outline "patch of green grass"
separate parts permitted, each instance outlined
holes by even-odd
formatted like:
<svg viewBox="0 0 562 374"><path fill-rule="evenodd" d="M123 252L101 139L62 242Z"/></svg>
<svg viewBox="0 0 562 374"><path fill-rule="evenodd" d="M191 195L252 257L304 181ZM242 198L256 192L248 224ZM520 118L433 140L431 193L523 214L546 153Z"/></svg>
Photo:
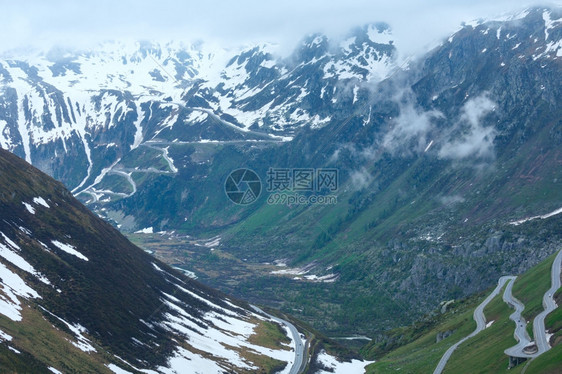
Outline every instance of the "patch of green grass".
<svg viewBox="0 0 562 374"><path fill-rule="evenodd" d="M562 365L561 361L562 353L562 344L558 344L548 351L544 353L530 362L527 369L525 373L528 374L558 374L562 373Z"/></svg>
<svg viewBox="0 0 562 374"><path fill-rule="evenodd" d="M162 153L159 149L151 148L147 146L142 146L130 151L124 156L120 162L120 165L127 168L137 168L144 169L153 168L159 170L164 170L169 171L169 165L166 160L162 157Z"/></svg>
<svg viewBox="0 0 562 374"><path fill-rule="evenodd" d="M248 373L271 374L276 373L282 370L287 366L286 362L278 360L268 356L258 354L248 349L243 349L238 347L230 346L226 344L223 344L224 346L233 351L237 351L244 360L253 364L259 367L258 371L251 370L237 369L237 373L238 372L242 374Z"/></svg>
<svg viewBox="0 0 562 374"><path fill-rule="evenodd" d="M34 357L34 361L40 362L45 365L54 367L65 372L96 373L110 373L110 370L102 364L107 361L98 353L87 354L74 346L69 342L75 340L75 338L60 330L54 328L41 314L38 310L25 306L22 309L23 321L15 323L3 316L0 316L0 328L14 338L10 345L19 350L29 353Z"/></svg>
<svg viewBox="0 0 562 374"><path fill-rule="evenodd" d="M95 187L102 190L108 190L112 191L116 193L124 193L129 194L133 192L133 188L126 177L122 175L116 174L106 174L100 183Z"/></svg>
<svg viewBox="0 0 562 374"><path fill-rule="evenodd" d="M254 334L250 336L248 340L250 343L269 348L276 349L283 349L288 350L289 348L281 343L289 344L291 341L284 332L278 324L266 321L260 321L256 320L257 326L254 330Z"/></svg>
<svg viewBox="0 0 562 374"><path fill-rule="evenodd" d="M562 308L559 307L553 311L549 314L547 316L545 320L545 324L546 328L552 332L557 342L562 342Z"/></svg>
<svg viewBox="0 0 562 374"><path fill-rule="evenodd" d="M545 320L545 325L547 329L554 333L555 338L562 343L562 308L558 307L553 311L549 314L547 316ZM562 305L562 287L555 293L554 298L558 306Z"/></svg>
<svg viewBox="0 0 562 374"><path fill-rule="evenodd" d="M0 344L0 373L23 373L46 374L53 373L47 369L47 366L40 362L33 356L26 352L19 350L19 354L8 348L9 344Z"/></svg>

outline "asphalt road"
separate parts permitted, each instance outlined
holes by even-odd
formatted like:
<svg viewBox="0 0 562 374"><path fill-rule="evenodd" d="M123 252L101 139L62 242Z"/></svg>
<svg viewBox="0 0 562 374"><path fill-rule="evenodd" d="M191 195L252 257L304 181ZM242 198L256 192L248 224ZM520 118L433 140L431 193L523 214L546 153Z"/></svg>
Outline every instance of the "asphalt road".
<svg viewBox="0 0 562 374"><path fill-rule="evenodd" d="M562 257L562 250L560 250L555 258L554 262L551 269L551 288L543 295L543 304L544 310L540 314L536 316L533 322L533 331L539 355L547 351L551 348L546 335L546 330L544 322L547 315L554 310L557 306L554 300L554 294L561 286L561 281L560 277L561 273Z"/></svg>
<svg viewBox="0 0 562 374"><path fill-rule="evenodd" d="M530 354L522 350L531 343L531 341L526 329L526 322L521 315L525 305L512 295L512 289L516 276L503 276L498 281L498 285L492 292L474 311L473 317L477 324L477 328L472 333L449 348L442 357L438 365L434 371L434 374L440 374L443 370L447 362L454 351L458 346L484 329L486 325L486 321L483 311L486 306L499 292L504 285L508 283L503 295L503 300L516 310L510 315L510 319L514 321L516 325L514 332L514 337L518 340L518 344L503 351L508 355L515 357L533 358L547 351L551 348L547 339L544 321L547 315L558 307L554 300L554 294L561 286L562 249L560 250L555 258L551 270L551 288L543 295L543 312L536 316L533 322L533 331L538 352Z"/></svg>
<svg viewBox="0 0 562 374"><path fill-rule="evenodd" d="M113 170L109 170L107 174L121 175L121 176L125 177L131 186L133 190L130 194L125 197L129 197L135 194L137 190L137 188L136 184L132 178L131 175L125 172L120 170L112 169Z"/></svg>
<svg viewBox="0 0 562 374"><path fill-rule="evenodd" d="M304 361L305 351L305 344L301 338L300 334L294 325L289 322L282 319L276 317L265 312L259 308L253 305L250 306L257 312L266 316L283 325L287 326L291 333L295 342L295 359L290 371L289 370L289 374L298 374L303 372L306 362Z"/></svg>
<svg viewBox="0 0 562 374"><path fill-rule="evenodd" d="M475 330L469 335L465 337L456 343L448 349L442 357L433 373L438 374L442 373L444 368L451 356L458 346L464 342L477 334L486 328L486 321L484 313L484 309L487 305L494 297L498 295L500 291L504 286L507 281L515 279L515 277L511 276L503 276L498 280L498 284L496 287L480 305L478 305L473 314L473 318L476 322L477 326Z"/></svg>
<svg viewBox="0 0 562 374"><path fill-rule="evenodd" d="M504 353L509 356L515 357L530 358L534 357L538 354L529 354L524 352L524 348L531 344L531 340L526 328L527 327L527 323L521 314L526 306L513 296L512 290L515 279L509 281L503 295L503 300L516 310L509 317L516 325L514 332L514 336L518 343L518 344L505 350Z"/></svg>

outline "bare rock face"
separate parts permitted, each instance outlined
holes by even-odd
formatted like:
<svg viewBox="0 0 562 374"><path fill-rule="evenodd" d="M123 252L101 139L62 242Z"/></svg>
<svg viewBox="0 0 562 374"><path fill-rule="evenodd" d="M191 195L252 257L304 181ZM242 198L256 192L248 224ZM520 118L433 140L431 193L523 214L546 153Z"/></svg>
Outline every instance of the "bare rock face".
<svg viewBox="0 0 562 374"><path fill-rule="evenodd" d="M455 331L456 330L446 330L448 331L440 332L436 335L436 343L437 343L446 338L452 335Z"/></svg>

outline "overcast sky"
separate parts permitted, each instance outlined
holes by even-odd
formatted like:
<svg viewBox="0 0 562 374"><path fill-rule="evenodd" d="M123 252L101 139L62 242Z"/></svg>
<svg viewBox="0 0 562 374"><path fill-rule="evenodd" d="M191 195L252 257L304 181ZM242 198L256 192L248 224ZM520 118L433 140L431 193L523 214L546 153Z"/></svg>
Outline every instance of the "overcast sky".
<svg viewBox="0 0 562 374"><path fill-rule="evenodd" d="M526 0L370 0L279 0L274 2L263 0L218 1L214 0L180 1L113 0L79 1L51 0L10 1L0 0L0 24L3 32L0 41L0 51L29 46L47 48L54 45L65 46L89 46L104 40L137 39L161 41L166 40L209 40L230 46L259 41L278 43L287 50L292 49L296 42L308 33L320 31L335 36L343 34L352 27L371 22L385 21L391 25L397 46L405 53L415 53L436 42L457 29L461 22L518 10L537 3ZM552 0L541 4L562 5L562 0Z"/></svg>

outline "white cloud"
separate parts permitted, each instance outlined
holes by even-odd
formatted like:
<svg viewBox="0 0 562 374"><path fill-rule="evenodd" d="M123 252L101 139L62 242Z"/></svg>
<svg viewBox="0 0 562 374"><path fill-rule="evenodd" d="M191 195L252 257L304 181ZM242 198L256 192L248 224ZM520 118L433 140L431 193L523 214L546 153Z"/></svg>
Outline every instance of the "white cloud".
<svg viewBox="0 0 562 374"><path fill-rule="evenodd" d="M415 107L410 101L401 107L399 116L393 122L393 126L390 131L386 134L383 140L383 147L391 153L417 153L424 150L428 144L427 135L434 129L433 121L438 118L443 118L443 114L436 110L424 111ZM412 149L405 149L405 147L409 147L412 142L413 139L415 144Z"/></svg>
<svg viewBox="0 0 562 374"><path fill-rule="evenodd" d="M442 196L438 197L439 202L445 206L452 205L465 202L465 198L459 195L451 195L449 196Z"/></svg>
<svg viewBox="0 0 562 374"><path fill-rule="evenodd" d="M356 170L351 171L350 175L351 185L354 190L360 190L370 185L373 180L372 175L363 167L362 169Z"/></svg>
<svg viewBox="0 0 562 374"><path fill-rule="evenodd" d="M342 153L358 162L364 162L366 161L371 163L377 160L381 153L380 147L375 144L361 148L356 147L356 145L349 143L339 144L338 146L329 159L329 163L334 163L338 161L341 157Z"/></svg>
<svg viewBox="0 0 562 374"><path fill-rule="evenodd" d="M399 115L390 122L390 128L383 138L381 144L384 150L394 155L405 156L424 153L432 149L438 148L437 154L440 158L454 160L470 159L469 161L487 162L493 159L495 155L493 142L497 133L493 124L486 125L483 120L486 115L495 110L495 103L489 99L486 93L466 101L457 115L447 118L438 110L425 110L415 105L407 90L402 98L398 96L394 98L400 108ZM437 121L442 122L442 126L437 126Z"/></svg>
<svg viewBox="0 0 562 374"><path fill-rule="evenodd" d="M291 0L272 2L253 0L223 1L214 0L177 2L170 0L155 1L137 0L111 1L107 0L85 1L56 0L47 2L34 0L24 2L3 1L0 17L4 35L10 35L0 40L0 50L31 45L45 48L53 44L68 46L82 46L110 39L114 40L129 39L193 41L199 39L215 41L219 40L224 47L258 41L280 43L290 50L305 33L324 32L330 35L341 35L351 28L366 23L383 21L391 24L398 48L408 54L424 50L458 28L460 22L521 9L530 2L522 0L500 0L492 2L485 0L460 1L430 0L426 1L400 0L389 2L365 0L333 0L329 2L314 0L303 1Z"/></svg>
<svg viewBox="0 0 562 374"><path fill-rule="evenodd" d="M442 146L439 152L439 157L456 160L468 158L485 159L492 159L494 156L494 149L493 142L497 132L493 126L484 126L482 123L482 118L495 109L495 104L483 94L466 102L462 109L461 121L458 126L463 126L464 121L464 132L459 138L455 138Z"/></svg>

